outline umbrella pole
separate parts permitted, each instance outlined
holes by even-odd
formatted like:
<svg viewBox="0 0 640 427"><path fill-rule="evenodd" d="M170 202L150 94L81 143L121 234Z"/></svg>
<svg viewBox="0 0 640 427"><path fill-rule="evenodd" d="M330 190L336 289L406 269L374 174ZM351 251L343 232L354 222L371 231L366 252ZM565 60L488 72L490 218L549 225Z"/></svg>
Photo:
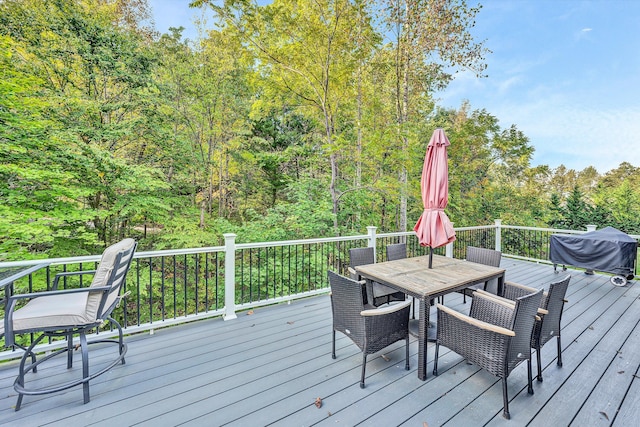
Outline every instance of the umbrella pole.
<svg viewBox="0 0 640 427"><path fill-rule="evenodd" d="M429 260L428 268L432 268L433 249L433 247L430 247Z"/></svg>

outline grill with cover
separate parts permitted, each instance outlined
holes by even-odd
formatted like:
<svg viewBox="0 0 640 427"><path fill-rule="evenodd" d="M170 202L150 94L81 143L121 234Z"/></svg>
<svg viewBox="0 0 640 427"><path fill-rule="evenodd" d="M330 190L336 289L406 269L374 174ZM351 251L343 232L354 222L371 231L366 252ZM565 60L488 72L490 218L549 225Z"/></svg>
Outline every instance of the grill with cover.
<svg viewBox="0 0 640 427"><path fill-rule="evenodd" d="M634 278L637 249L637 241L628 235L612 227L608 227L579 235L551 235L549 258L554 264L554 271L558 264L562 264L565 271L567 265L584 268L588 271L594 270L611 273L617 275L610 278L613 285L622 286L626 285L627 281Z"/></svg>

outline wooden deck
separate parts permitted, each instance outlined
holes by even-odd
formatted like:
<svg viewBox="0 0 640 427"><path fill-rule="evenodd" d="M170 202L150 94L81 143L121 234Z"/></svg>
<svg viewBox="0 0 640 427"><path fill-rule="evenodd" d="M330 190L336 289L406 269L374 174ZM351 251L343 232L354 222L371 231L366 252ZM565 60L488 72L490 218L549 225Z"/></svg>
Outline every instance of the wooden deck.
<svg viewBox="0 0 640 427"><path fill-rule="evenodd" d="M526 393L526 364L521 364L509 378L511 421L502 419L502 399L500 381L443 348L438 377L431 375L434 347L429 345L427 382L417 380L417 342L411 341L411 371L404 371L402 343L369 358L365 390L358 388L361 354L349 340L338 333L337 360L331 358L331 315L328 295L241 313L236 321L207 320L128 337L129 348L125 365L119 365L91 383L91 402L83 405L81 387L42 397L25 396L21 411L15 412L16 395L12 386L17 369L14 361L0 366L0 424L26 426L49 425L143 425L166 426L180 425L295 426L320 425L425 426L530 425L559 426L636 425L640 416L640 326L640 287L634 281L622 289L611 285L605 275L586 275L581 271L573 271L563 318L563 368L556 367L555 340L542 349L544 383L534 382L534 396ZM508 280L539 287L558 278L553 267L503 258ZM37 376L49 379L65 373L63 356L40 369ZM446 304L462 311L469 308L458 294L447 296ZM105 348L92 348L92 367L104 360ZM318 397L323 401L320 409L313 404ZM80 364L76 353L74 372Z"/></svg>

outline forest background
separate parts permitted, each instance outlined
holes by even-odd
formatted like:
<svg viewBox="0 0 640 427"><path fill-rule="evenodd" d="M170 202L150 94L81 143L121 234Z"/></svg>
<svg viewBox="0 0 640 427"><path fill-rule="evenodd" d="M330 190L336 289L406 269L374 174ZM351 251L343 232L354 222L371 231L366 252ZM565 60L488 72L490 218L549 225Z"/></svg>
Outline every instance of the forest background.
<svg viewBox="0 0 640 427"><path fill-rule="evenodd" d="M185 40L179 27L161 35L154 29L147 0L1 0L0 5L0 261L96 254L103 246L126 236L137 238L143 250L221 245L223 233L236 232L239 242L270 241L363 233L369 224L384 232L410 230L422 211L420 179L426 146L434 129L442 126L450 139L449 156L450 197L447 213L456 226L485 225L500 217L505 224L580 229L587 224L610 225L630 234L640 234L640 170L627 162L601 175L593 166L580 171L530 164L534 149L516 124L504 129L488 110L473 110L468 102L455 110L438 107L433 94L447 85L459 70L472 70L482 79L488 50L469 34L479 9L461 0L277 0L259 7L249 0L193 1L192 6L212 8L217 21L200 23L201 36L197 41Z"/></svg>

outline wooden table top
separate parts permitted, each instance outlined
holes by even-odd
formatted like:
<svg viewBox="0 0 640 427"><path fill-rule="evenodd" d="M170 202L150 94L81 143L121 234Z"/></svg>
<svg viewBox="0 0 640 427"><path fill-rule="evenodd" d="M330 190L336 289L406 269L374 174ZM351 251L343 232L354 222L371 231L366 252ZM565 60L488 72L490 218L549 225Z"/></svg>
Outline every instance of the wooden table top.
<svg viewBox="0 0 640 427"><path fill-rule="evenodd" d="M505 269L437 255L433 255L432 269L428 268L429 256L414 257L354 267L356 271L364 278L401 290L406 293L417 298L426 299L444 294L495 278L503 276Z"/></svg>

